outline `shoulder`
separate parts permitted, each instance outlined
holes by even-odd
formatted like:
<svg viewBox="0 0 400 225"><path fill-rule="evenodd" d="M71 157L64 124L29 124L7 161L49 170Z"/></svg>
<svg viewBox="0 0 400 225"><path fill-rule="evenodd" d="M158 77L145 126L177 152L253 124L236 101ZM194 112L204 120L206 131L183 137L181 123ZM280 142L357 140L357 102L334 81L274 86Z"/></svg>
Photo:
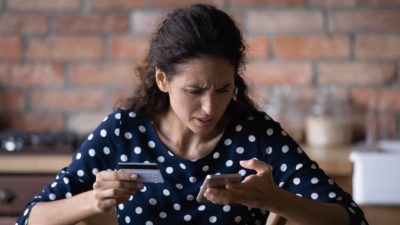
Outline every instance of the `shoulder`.
<svg viewBox="0 0 400 225"><path fill-rule="evenodd" d="M91 136L99 133L102 137L109 136L106 134L116 134L111 137L117 137L126 132L133 132L141 126L151 122L146 116L142 116L134 112L127 110L123 108L119 108L106 116L96 129L92 132Z"/></svg>
<svg viewBox="0 0 400 225"><path fill-rule="evenodd" d="M284 138L282 129L279 124L275 121L268 115L264 112L260 111L256 111L243 116L238 117L233 115L229 127L229 134L231 134L233 138L241 141L243 146L244 142L246 144L257 145L258 147L263 148L268 144L272 142L276 142L278 138L279 139Z"/></svg>
<svg viewBox="0 0 400 225"><path fill-rule="evenodd" d="M124 108L119 108L113 112L106 117L103 121L108 123L115 124L119 126L123 125L124 124L131 124L129 125L142 124L148 122L149 122L148 117L144 115L137 114L136 112L130 111Z"/></svg>
<svg viewBox="0 0 400 225"><path fill-rule="evenodd" d="M267 114L261 111L257 111L253 112L245 117L239 117L232 118L230 127L231 133L237 135L234 137L243 140L249 140L260 147L264 149L268 147L281 149L282 147L286 149L288 145L292 146L295 150L298 146L297 144L290 136L281 126L278 122L273 119Z"/></svg>
<svg viewBox="0 0 400 225"><path fill-rule="evenodd" d="M256 131L265 131L266 128L280 128L279 123L272 119L269 115L264 112L260 111L255 111L246 115L238 116L233 116L231 119L232 124L237 124L241 126L246 127L255 132Z"/></svg>

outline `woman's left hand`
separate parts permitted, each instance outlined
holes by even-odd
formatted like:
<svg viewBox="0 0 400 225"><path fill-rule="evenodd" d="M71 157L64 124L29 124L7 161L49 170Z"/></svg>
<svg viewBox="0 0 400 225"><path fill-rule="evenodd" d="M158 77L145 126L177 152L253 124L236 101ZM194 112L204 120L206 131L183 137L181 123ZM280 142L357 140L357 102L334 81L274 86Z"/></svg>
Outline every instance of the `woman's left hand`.
<svg viewBox="0 0 400 225"><path fill-rule="evenodd" d="M208 188L205 193L205 197L210 201L217 204L241 204L249 207L269 210L273 209L274 202L278 201L277 195L279 191L279 187L274 183L272 175L272 168L270 165L256 159L252 159L250 160L240 161L240 165L245 168L255 170L256 174L247 176L241 183L227 184L224 189L220 188Z"/></svg>

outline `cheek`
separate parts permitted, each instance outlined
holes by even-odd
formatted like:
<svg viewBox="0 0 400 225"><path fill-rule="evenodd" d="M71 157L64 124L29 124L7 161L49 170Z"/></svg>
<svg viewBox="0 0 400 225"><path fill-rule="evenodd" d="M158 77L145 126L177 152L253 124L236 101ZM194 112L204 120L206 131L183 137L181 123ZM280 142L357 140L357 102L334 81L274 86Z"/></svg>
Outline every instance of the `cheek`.
<svg viewBox="0 0 400 225"><path fill-rule="evenodd" d="M191 112L196 110L196 106L197 102L195 99L186 97L184 96L172 96L174 97L170 98L170 102L172 107L176 113L182 116L188 114L192 113Z"/></svg>
<svg viewBox="0 0 400 225"><path fill-rule="evenodd" d="M189 108L191 104L192 105L194 104L195 100L191 98L189 98L183 95L180 95L173 98L174 104L176 104L176 106L183 108Z"/></svg>

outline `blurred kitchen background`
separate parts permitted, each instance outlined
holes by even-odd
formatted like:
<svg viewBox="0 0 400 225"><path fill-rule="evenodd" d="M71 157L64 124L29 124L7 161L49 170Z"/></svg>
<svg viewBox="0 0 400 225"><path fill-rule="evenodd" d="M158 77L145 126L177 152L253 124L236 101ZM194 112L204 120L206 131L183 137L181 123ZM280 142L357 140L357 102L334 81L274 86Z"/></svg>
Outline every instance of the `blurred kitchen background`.
<svg viewBox="0 0 400 225"><path fill-rule="evenodd" d="M14 218L21 208L32 196L19 196L18 188L31 194L36 193L41 188L33 188L32 183L46 183L69 159L72 153L86 136L102 119L131 94L136 81L133 75L134 67L144 55L150 35L165 14L174 8L198 2L214 4L233 16L242 30L246 41L248 61L245 73L254 95L262 109L281 122L286 129L320 165L348 191L359 190L362 194L354 193L362 204L372 225L398 224L400 211L400 167L391 167L389 171L380 171L383 185L373 190L361 189L371 182L364 174L372 168L365 168L366 162L378 169L381 156L385 157L381 165L400 164L400 43L400 0L210 0L206 1L144 0L0 0L0 224L14 224ZM370 190L374 194L385 192L386 196L370 199ZM387 145L391 153L383 154Z"/></svg>

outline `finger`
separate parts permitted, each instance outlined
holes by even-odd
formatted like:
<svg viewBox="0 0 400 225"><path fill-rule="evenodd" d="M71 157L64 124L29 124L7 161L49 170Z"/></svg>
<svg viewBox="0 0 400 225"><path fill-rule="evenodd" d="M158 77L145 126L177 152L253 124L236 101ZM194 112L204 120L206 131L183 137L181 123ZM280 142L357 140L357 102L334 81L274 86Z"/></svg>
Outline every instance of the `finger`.
<svg viewBox="0 0 400 225"><path fill-rule="evenodd" d="M127 189L108 189L103 191L102 191L97 194L99 195L97 195L99 199L105 199L112 198L116 199L121 198L128 198L136 193L136 191L129 190Z"/></svg>
<svg viewBox="0 0 400 225"><path fill-rule="evenodd" d="M237 184L230 184L226 186L226 189L230 191L231 195L231 200L236 203L243 204L245 204L250 197L250 196L254 195L254 188L251 184L245 183L241 183Z"/></svg>
<svg viewBox="0 0 400 225"><path fill-rule="evenodd" d="M102 180L97 180L93 185L93 189L96 190L103 190L115 188L120 188L124 189L135 190L141 189L145 186L143 185L145 184L137 182L133 181L127 181L121 180L123 181L117 180L106 181Z"/></svg>
<svg viewBox="0 0 400 225"><path fill-rule="evenodd" d="M134 181L138 179L138 177L136 174L124 172L119 170L120 171L102 171L98 173L97 172L96 179L103 180L129 180Z"/></svg>
<svg viewBox="0 0 400 225"><path fill-rule="evenodd" d="M254 158L253 159L247 160L241 160L240 163L241 166L247 169L251 169L254 170L259 174L263 173L271 169L271 166L266 163L261 161Z"/></svg>
<svg viewBox="0 0 400 225"><path fill-rule="evenodd" d="M96 208L97 208L102 212L104 212L114 207L118 204L124 203L128 202L131 197L134 196L135 192L129 191L125 189L108 189L110 190L102 191L95 191L95 199L97 199L95 202Z"/></svg>
<svg viewBox="0 0 400 225"><path fill-rule="evenodd" d="M111 208L115 206L117 205L115 204L118 204L116 199L115 199L109 198L111 199L105 199L97 202L96 205L97 208L101 210L100 211L104 212L107 211Z"/></svg>
<svg viewBox="0 0 400 225"><path fill-rule="evenodd" d="M252 186L246 183L245 184L243 180L242 183L229 183L224 187L228 190L234 191L237 190L247 190L251 189ZM247 176L246 178L248 178Z"/></svg>
<svg viewBox="0 0 400 225"><path fill-rule="evenodd" d="M231 204L231 200L232 194L227 190L223 188L209 188L205 191L204 196L205 198L211 202L215 204Z"/></svg>
<svg viewBox="0 0 400 225"><path fill-rule="evenodd" d="M132 195L124 197L120 197L116 199L118 205L119 204L128 202L130 198Z"/></svg>
<svg viewBox="0 0 400 225"><path fill-rule="evenodd" d="M229 190L230 192L229 204L238 204L245 205L251 207L258 208L262 205L260 205L260 200L259 195L244 185L243 187L235 189Z"/></svg>
<svg viewBox="0 0 400 225"><path fill-rule="evenodd" d="M205 195L206 199L215 204L238 204L250 206L252 204L254 204L254 201L251 196L252 196L247 189L240 190L236 190L230 191L232 190L213 188L209 188L205 193Z"/></svg>

